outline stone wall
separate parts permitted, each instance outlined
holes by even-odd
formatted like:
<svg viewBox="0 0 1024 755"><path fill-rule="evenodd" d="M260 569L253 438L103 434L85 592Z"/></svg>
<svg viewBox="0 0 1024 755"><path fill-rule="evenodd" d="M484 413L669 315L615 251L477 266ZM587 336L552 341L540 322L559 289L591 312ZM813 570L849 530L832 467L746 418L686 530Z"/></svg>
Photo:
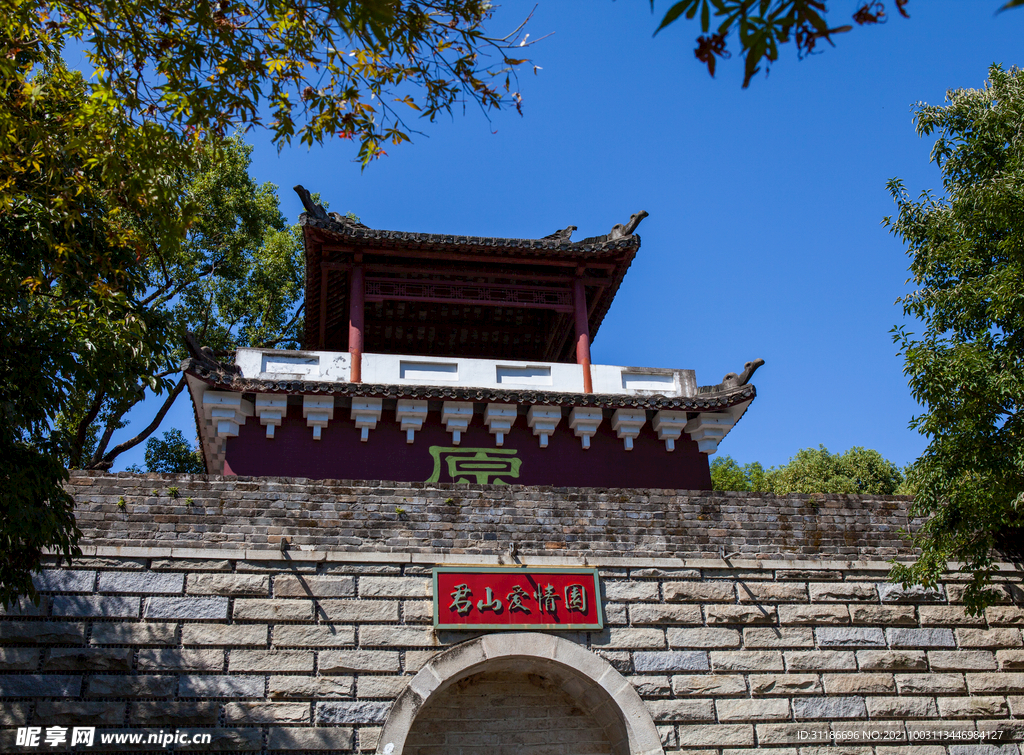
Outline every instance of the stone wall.
<svg viewBox="0 0 1024 755"><path fill-rule="evenodd" d="M873 496L813 496L646 489L598 489L343 481L313 481L301 479L74 473L70 486L79 503L78 520L88 542L96 545L279 548L284 538L292 547L391 553L500 554L514 541L520 553L595 557L628 555L654 557L719 558L727 556L766 558L888 558L913 552L900 532L909 528L905 498Z"/></svg>
<svg viewBox="0 0 1024 755"><path fill-rule="evenodd" d="M185 729L211 733L208 751L368 752L377 749L382 728L403 691L448 648L471 646L478 634L433 630L430 573L432 565L511 563L509 556L429 552L425 544L438 533L419 535L420 550L391 543L387 530L411 524L394 518L395 501L424 521L450 497L463 499L464 520L479 529L453 529L452 544L491 531L503 535L537 532L564 547L514 559L537 567L586 563L600 570L607 629L556 634L612 666L638 694L666 751L698 755L745 755L755 748L783 755L1017 755L1024 724L1024 597L1019 572L1004 564L998 578L1006 600L977 618L964 615L962 582L951 580L935 590L905 589L885 582L888 566L866 545L867 557L763 559L587 556L550 522L563 505L593 512L618 493L455 487L439 490L216 479L100 476L74 479L91 543L71 568L49 567L36 581L45 599L0 615L0 751L31 751L14 746L15 727L88 725L105 732ZM520 676L490 667L423 706L406 755L532 752L603 752L601 732L560 705L580 697L569 682L548 679L537 664ZM268 547L292 517L313 506L303 532L315 533L312 513L343 497L354 522L362 500L366 532L380 530L369 551L363 542L301 550L303 537L342 538L330 532L293 536L289 551ZM708 495L634 491L615 521L636 523L608 535L607 552L626 542L669 547L654 514L676 506L710 506ZM855 542L891 542L876 531L895 524L900 504L892 500L871 526L870 500L824 499L817 511L833 513L829 529L808 514L800 531L842 541L841 515L877 532L856 531ZM736 538L748 513L761 546L774 542L760 524L771 516L769 498L746 514L731 496L721 526ZM555 700L546 730L527 699L541 690ZM499 744L525 732L569 732L574 725L580 734L544 743L543 733L498 750ZM478 717L481 727L433 725L475 710L501 713ZM541 516L487 513L487 501L504 511L534 501ZM720 537L694 515L693 539ZM122 530L134 540L164 545L111 547ZM978 733L1005 732L1000 739L979 745ZM781 508L795 511L805 499L782 499ZM492 702L471 699L474 686ZM170 746L157 752L201 750Z"/></svg>

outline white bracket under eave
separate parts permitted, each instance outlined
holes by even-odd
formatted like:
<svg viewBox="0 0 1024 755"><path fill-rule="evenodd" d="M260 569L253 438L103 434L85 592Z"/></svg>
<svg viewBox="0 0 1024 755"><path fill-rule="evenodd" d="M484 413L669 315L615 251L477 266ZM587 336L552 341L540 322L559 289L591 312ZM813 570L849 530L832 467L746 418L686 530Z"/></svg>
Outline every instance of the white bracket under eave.
<svg viewBox="0 0 1024 755"><path fill-rule="evenodd" d="M401 428L406 434L407 443L414 443L415 432L421 429L427 415L428 407L428 401L402 399L397 402L396 419L401 423Z"/></svg>
<svg viewBox="0 0 1024 755"><path fill-rule="evenodd" d="M275 436L275 427L280 426L287 413L287 396L274 394L256 394L255 412L259 419L260 423L266 427L266 437L272 440Z"/></svg>
<svg viewBox="0 0 1024 755"><path fill-rule="evenodd" d="M661 410L655 415L652 425L657 434L659 439L665 442L666 450L670 452L675 451L675 441L679 439L687 423L687 412L681 411Z"/></svg>
<svg viewBox="0 0 1024 755"><path fill-rule="evenodd" d="M368 434L370 430L374 429L382 414L382 398L353 398L351 408L351 415L356 427L360 429L360 441L365 443L368 439Z"/></svg>
<svg viewBox="0 0 1024 755"><path fill-rule="evenodd" d="M303 416L306 420L308 426L312 427L314 440L320 440L322 429L326 427L329 421L333 420L334 412L334 396L323 397L305 395L303 399Z"/></svg>
<svg viewBox="0 0 1024 755"><path fill-rule="evenodd" d="M561 409L557 407L533 406L528 410L527 417L528 426L532 428L534 435L539 436L541 448L546 448L548 444L548 439L562 419Z"/></svg>
<svg viewBox="0 0 1024 755"><path fill-rule="evenodd" d="M204 413L214 426L218 437L236 437L239 433L239 427L245 423L246 418L254 414L253 402L243 399L240 393L207 390L203 395L202 404Z"/></svg>
<svg viewBox="0 0 1024 755"><path fill-rule="evenodd" d="M646 410L630 409L619 409L614 412L612 419L612 427L618 438L623 440L626 452L633 450L633 440L638 436L641 429L646 422Z"/></svg>
<svg viewBox="0 0 1024 755"><path fill-rule="evenodd" d="M699 451L710 455L716 452L719 443L731 429L737 420L731 413L721 412L708 412L700 414L695 418L687 423L684 429L697 444Z"/></svg>
<svg viewBox="0 0 1024 755"><path fill-rule="evenodd" d="M473 404L469 402L457 402L445 401L442 406L442 418L447 430L452 436L453 445L458 446L461 442L461 434L467 430L473 416Z"/></svg>
<svg viewBox="0 0 1024 755"><path fill-rule="evenodd" d="M602 409L596 408L587 408L575 407L570 411L569 424L577 437L581 438L582 448L586 450L590 449L590 438L595 435L603 419Z"/></svg>
<svg viewBox="0 0 1024 755"><path fill-rule="evenodd" d="M502 447L505 435L509 432L517 417L517 406L513 404L492 404L486 405L484 420L491 434L495 435L496 446Z"/></svg>

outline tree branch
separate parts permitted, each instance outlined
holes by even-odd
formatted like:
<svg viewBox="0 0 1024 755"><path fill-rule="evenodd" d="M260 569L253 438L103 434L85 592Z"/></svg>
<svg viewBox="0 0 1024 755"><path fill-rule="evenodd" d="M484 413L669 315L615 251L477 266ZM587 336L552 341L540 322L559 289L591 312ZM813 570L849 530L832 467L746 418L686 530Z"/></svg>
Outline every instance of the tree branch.
<svg viewBox="0 0 1024 755"><path fill-rule="evenodd" d="M71 446L69 457L69 467L74 468L78 468L82 461L81 457L89 427L98 415L106 394L102 388L98 392L93 402L85 416L79 423L75 438Z"/></svg>
<svg viewBox="0 0 1024 755"><path fill-rule="evenodd" d="M102 460L91 463L89 468L109 468L115 458L123 452L136 446L150 436L158 427L178 396L186 385L186 377L182 375L175 387L170 393L151 423L137 435L129 440L119 444L103 456Z"/></svg>

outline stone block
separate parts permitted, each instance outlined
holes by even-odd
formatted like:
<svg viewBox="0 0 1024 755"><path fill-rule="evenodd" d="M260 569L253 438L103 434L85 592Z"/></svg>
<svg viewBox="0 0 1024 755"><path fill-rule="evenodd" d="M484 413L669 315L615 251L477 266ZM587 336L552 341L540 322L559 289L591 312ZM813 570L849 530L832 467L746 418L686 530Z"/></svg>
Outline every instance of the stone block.
<svg viewBox="0 0 1024 755"><path fill-rule="evenodd" d="M678 748L679 742L675 725L661 725L656 727L657 729L660 741L663 748Z"/></svg>
<svg viewBox="0 0 1024 755"><path fill-rule="evenodd" d="M391 702L371 701L339 701L318 703L316 707L316 713L317 723L321 725L340 724L380 724L384 723L391 706Z"/></svg>
<svg viewBox="0 0 1024 755"><path fill-rule="evenodd" d="M688 674L672 676L672 691L677 696L702 696L712 697L743 696L747 695L747 687L745 677L739 674Z"/></svg>
<svg viewBox="0 0 1024 755"><path fill-rule="evenodd" d="M816 674L783 674L781 675L751 675L749 679L751 694L755 696L772 696L791 695L824 694L821 681Z"/></svg>
<svg viewBox="0 0 1024 755"><path fill-rule="evenodd" d="M736 725L681 725L676 728L680 747L708 747L713 748L726 746L739 747L754 746L754 726L747 724Z"/></svg>
<svg viewBox="0 0 1024 755"><path fill-rule="evenodd" d="M997 737L999 742L1004 743L1008 741L1020 744L1024 743L1024 721L1018 720L1006 720L1004 715L1003 720L978 720L976 723L978 731Z"/></svg>
<svg viewBox="0 0 1024 755"><path fill-rule="evenodd" d="M702 576L700 570L694 569L654 568L639 568L629 570L630 577L634 579L657 578L679 580L700 580Z"/></svg>
<svg viewBox="0 0 1024 755"><path fill-rule="evenodd" d="M182 645L235 646L239 647L264 646L268 645L268 625L242 625L238 624L228 625L184 624L182 628Z"/></svg>
<svg viewBox="0 0 1024 755"><path fill-rule="evenodd" d="M900 695L942 694L966 694L967 688L962 674L938 673L930 674L896 674L895 679Z"/></svg>
<svg viewBox="0 0 1024 755"><path fill-rule="evenodd" d="M251 574L194 573L189 575L186 592L193 595L242 596L269 596L270 584L269 575Z"/></svg>
<svg viewBox="0 0 1024 755"><path fill-rule="evenodd" d="M948 749L949 755L1018 755L1019 749L1015 744L1009 743L997 745L991 744L966 744L950 745Z"/></svg>
<svg viewBox="0 0 1024 755"><path fill-rule="evenodd" d="M704 582L671 581L662 583L662 590L665 600L671 602L694 602L698 603L721 602L730 603L736 601L736 588L733 582L720 581Z"/></svg>
<svg viewBox="0 0 1024 755"><path fill-rule="evenodd" d="M995 671L997 667L995 654L990 651L956 650L952 651L927 651L928 659L932 671Z"/></svg>
<svg viewBox="0 0 1024 755"><path fill-rule="evenodd" d="M852 671L857 670L857 662L853 651L842 651L816 650L814 651L788 651L784 653L786 668L789 672L808 671Z"/></svg>
<svg viewBox="0 0 1024 755"><path fill-rule="evenodd" d="M93 643L99 645L167 645L176 644L177 640L176 636L177 630L176 625L163 623L151 624L139 622L129 623L101 622L93 625L91 638Z"/></svg>
<svg viewBox="0 0 1024 755"><path fill-rule="evenodd" d="M172 649L143 649L138 651L138 670L143 671L224 671L224 650L202 649L174 648Z"/></svg>
<svg viewBox="0 0 1024 755"><path fill-rule="evenodd" d="M60 622L5 621L0 623L0 643L7 644L21 643L74 645L84 643L85 635L84 625L80 623Z"/></svg>
<svg viewBox="0 0 1024 755"><path fill-rule="evenodd" d="M673 648L739 648L741 641L740 631L734 629L714 628L679 628L669 627L666 632L669 646Z"/></svg>
<svg viewBox="0 0 1024 755"><path fill-rule="evenodd" d="M786 699L720 699L715 701L719 722L788 720L790 716L790 701Z"/></svg>
<svg viewBox="0 0 1024 755"><path fill-rule="evenodd" d="M1012 694L1024 694L1024 673L967 673L966 680L971 694L991 694L995 693Z"/></svg>
<svg viewBox="0 0 1024 755"><path fill-rule="evenodd" d="M783 603L808 602L808 592L806 584L791 582L782 583L776 582L756 582L740 581L737 586L738 599L742 603Z"/></svg>
<svg viewBox="0 0 1024 755"><path fill-rule="evenodd" d="M923 629L895 628L886 630L887 638L890 646L894 648L910 647L919 648L944 647L952 648L956 646L952 630L943 628Z"/></svg>
<svg viewBox="0 0 1024 755"><path fill-rule="evenodd" d="M311 705L307 703L251 703L228 703L224 705L224 711L225 721L230 724L292 724L311 723Z"/></svg>
<svg viewBox="0 0 1024 755"><path fill-rule="evenodd" d="M884 673L862 673L858 674L824 674L822 679L827 695L874 694L896 694L896 687L893 675Z"/></svg>
<svg viewBox="0 0 1024 755"><path fill-rule="evenodd" d="M384 698L393 699L399 695L411 681L412 676L392 676L360 675L358 682L358 698L363 699Z"/></svg>
<svg viewBox="0 0 1024 755"><path fill-rule="evenodd" d="M606 598L609 602L618 602L659 601L659 587L657 582L617 581L612 580L603 582L603 591Z"/></svg>
<svg viewBox="0 0 1024 755"><path fill-rule="evenodd" d="M811 627L791 627L785 628L767 627L743 628L743 643L745 648L755 649L768 648L787 648L814 647L814 639Z"/></svg>
<svg viewBox="0 0 1024 755"><path fill-rule="evenodd" d="M324 677L296 676L275 676L269 676L268 685L268 696L273 699L308 698L319 700L323 699L351 697L354 689L354 678L350 676Z"/></svg>
<svg viewBox="0 0 1024 755"><path fill-rule="evenodd" d="M1012 715L1018 719L1024 718L1024 696L1009 696L1007 699Z"/></svg>
<svg viewBox="0 0 1024 755"><path fill-rule="evenodd" d="M983 627L986 619L982 616L978 617L967 615L963 606L953 605L922 605L917 609L921 626Z"/></svg>
<svg viewBox="0 0 1024 755"><path fill-rule="evenodd" d="M404 670L408 673L417 673L428 662L439 653L440 649L414 650L406 651L405 656ZM615 668L623 673L631 673L632 667L630 653L623 651L614 651L596 650L595 653L609 661ZM616 658L625 658L625 667L620 667Z"/></svg>
<svg viewBox="0 0 1024 755"><path fill-rule="evenodd" d="M976 696L974 697L942 697L938 698L939 715L944 718L990 718L1000 716L1009 716L1010 712L1006 698L1001 696Z"/></svg>
<svg viewBox="0 0 1024 755"><path fill-rule="evenodd" d="M886 642L882 628L840 627L819 627L814 630L819 646L824 647L886 647Z"/></svg>
<svg viewBox="0 0 1024 755"><path fill-rule="evenodd" d="M367 625L360 627L359 641L361 646L368 647L427 647L439 644L432 627L400 626L387 626Z"/></svg>
<svg viewBox="0 0 1024 755"><path fill-rule="evenodd" d="M1022 647L1021 630L1014 628L987 629L978 629L960 628L955 631L961 648L1018 648Z"/></svg>
<svg viewBox="0 0 1024 755"><path fill-rule="evenodd" d="M778 651L711 651L710 654L712 666L716 672L731 671L749 671L784 672L784 666L782 653Z"/></svg>
<svg viewBox="0 0 1024 755"><path fill-rule="evenodd" d="M382 651L352 650L350 651L322 651L319 655L319 669L321 673L342 673L365 672L398 673L400 669L399 664L399 653L395 651Z"/></svg>
<svg viewBox="0 0 1024 755"><path fill-rule="evenodd" d="M399 600L347 600L325 599L316 602L315 607L316 612L321 621L361 623L374 622L386 622L397 623L399 619ZM428 601L421 601L428 605L432 604Z"/></svg>
<svg viewBox="0 0 1024 755"><path fill-rule="evenodd" d="M229 673L275 672L312 673L314 665L314 651L248 650L233 650L229 652L228 665Z"/></svg>
<svg viewBox="0 0 1024 755"><path fill-rule="evenodd" d="M130 719L133 724L140 726L208 726L217 724L220 705L214 702L200 701L192 701L186 702L170 701L150 702L131 702Z"/></svg>
<svg viewBox="0 0 1024 755"><path fill-rule="evenodd" d="M999 669L1000 671L1015 670L1024 670L1024 650L997 650L995 654Z"/></svg>
<svg viewBox="0 0 1024 755"><path fill-rule="evenodd" d="M783 605L778 607L779 622L783 625L848 625L850 621L850 609L845 605L810 604L808 605Z"/></svg>
<svg viewBox="0 0 1024 755"><path fill-rule="evenodd" d="M123 725L126 707L124 702L95 702L47 701L37 702L35 720L43 725L66 726L118 726Z"/></svg>
<svg viewBox="0 0 1024 755"><path fill-rule="evenodd" d="M935 699L930 697L866 697L868 711L872 718L896 719L901 720L919 718L936 718L938 714Z"/></svg>
<svg viewBox="0 0 1024 755"><path fill-rule="evenodd" d="M875 583L865 582L823 582L823 583L809 583L809 594L811 602L840 602L877 601L878 595L876 590Z"/></svg>
<svg viewBox="0 0 1024 755"><path fill-rule="evenodd" d="M228 618L228 597L202 598L198 597L152 597L145 600L144 609L144 619L194 620L224 620Z"/></svg>
<svg viewBox="0 0 1024 755"><path fill-rule="evenodd" d="M50 600L43 595L39 595L39 604L37 605L31 600L25 596L17 597L12 604L6 607L0 604L0 617L44 617L49 615L49 606Z"/></svg>
<svg viewBox="0 0 1024 755"><path fill-rule="evenodd" d="M876 755L946 755L946 751L944 747L940 745L899 745L895 746L876 746Z"/></svg>
<svg viewBox="0 0 1024 755"><path fill-rule="evenodd" d="M882 651L866 650L857 652L858 666L863 671L923 671L928 669L927 657L924 651Z"/></svg>
<svg viewBox="0 0 1024 755"><path fill-rule="evenodd" d="M855 604L848 607L853 624L862 625L884 626L917 625L916 607L912 605L886 605L882 606L863 604ZM931 606L923 606L922 610Z"/></svg>
<svg viewBox="0 0 1024 755"><path fill-rule="evenodd" d="M714 703L710 700L650 700L645 703L655 722L715 722Z"/></svg>
<svg viewBox="0 0 1024 755"><path fill-rule="evenodd" d="M355 644L355 632L354 627L347 625L320 624L318 625L279 625L274 628L273 644L277 647L311 647L320 648L346 646L351 646Z"/></svg>
<svg viewBox="0 0 1024 755"><path fill-rule="evenodd" d="M653 697L666 697L671 696L672 692L671 681L668 676L632 676L627 679L642 698Z"/></svg>
<svg viewBox="0 0 1024 755"><path fill-rule="evenodd" d="M35 589L41 592L63 592L92 593L94 587L97 571L84 571L64 569L52 570L46 569L39 573L32 575L32 581Z"/></svg>
<svg viewBox="0 0 1024 755"><path fill-rule="evenodd" d="M406 600L401 603L402 616L405 623L432 623L433 617L433 606L431 601L421 600ZM625 623L625 607L613 603L613 607L622 613L622 621L615 621L613 616L614 610L610 612L608 606L605 606L605 623ZM378 603L387 604L389 601L355 601L362 605ZM381 621L398 622L397 614L394 618L388 617L379 620ZM371 621L374 619L356 619L360 621Z"/></svg>
<svg viewBox="0 0 1024 755"><path fill-rule="evenodd" d="M169 697L174 695L177 687L177 678L173 676L96 675L89 678L87 688L87 696L94 697L113 697L122 698L145 697Z"/></svg>
<svg viewBox="0 0 1024 755"><path fill-rule="evenodd" d="M234 600L232 616L234 620L276 621L311 621L314 616L314 601L305 599L269 599L239 598Z"/></svg>
<svg viewBox="0 0 1024 755"><path fill-rule="evenodd" d="M22 675L0 675L0 697L77 697L81 692L82 676L24 674Z"/></svg>
<svg viewBox="0 0 1024 755"><path fill-rule="evenodd" d="M171 559L152 559L150 568L157 571L185 571L191 573L202 571L232 571L231 561L224 559L193 559L173 558Z"/></svg>
<svg viewBox="0 0 1024 755"><path fill-rule="evenodd" d="M179 691L179 697L198 697L231 698L245 697L264 698L264 676L193 675L183 675L180 680Z"/></svg>
<svg viewBox="0 0 1024 755"><path fill-rule="evenodd" d="M329 597L355 597L355 578L351 576L316 576L294 575L275 576L273 587L275 597L280 598L293 597L306 598Z"/></svg>
<svg viewBox="0 0 1024 755"><path fill-rule="evenodd" d="M107 649L89 648L54 648L47 651L42 668L43 672L58 672L62 671L81 672L89 671L94 672L130 672L133 652L130 648Z"/></svg>
<svg viewBox="0 0 1024 755"><path fill-rule="evenodd" d="M138 618L141 600L139 597L83 595L79 596L64 596L60 595L53 598L53 616L83 617L132 618Z"/></svg>
<svg viewBox="0 0 1024 755"><path fill-rule="evenodd" d="M147 571L128 572L108 571L100 572L97 591L103 593L181 594L184 590L184 573L176 573Z"/></svg>
<svg viewBox="0 0 1024 755"><path fill-rule="evenodd" d="M905 588L899 584L885 582L878 584L879 599L884 603L901 602L917 603L928 602L939 602L945 599L941 586L927 588L920 585L913 585Z"/></svg>
<svg viewBox="0 0 1024 755"><path fill-rule="evenodd" d="M868 711L865 705L865 698L857 696L845 696L841 697L826 697L794 698L793 703L794 716L798 719L825 719L829 720L838 719L867 718Z"/></svg>
<svg viewBox="0 0 1024 755"><path fill-rule="evenodd" d="M1024 626L1024 608L1013 606L990 606L985 611L985 618L990 626Z"/></svg>
<svg viewBox="0 0 1024 755"><path fill-rule="evenodd" d="M393 577L361 576L359 580L359 597L364 598L432 598L432 580L428 578L412 577Z"/></svg>
<svg viewBox="0 0 1024 755"><path fill-rule="evenodd" d="M779 723L777 724L756 724L756 730L759 747L798 744L805 745L809 742L830 742L829 736L830 732L828 723Z"/></svg>
<svg viewBox="0 0 1024 755"><path fill-rule="evenodd" d="M633 654L633 668L638 673L656 673L660 672L709 670L707 653L695 651L638 651Z"/></svg>
<svg viewBox="0 0 1024 755"><path fill-rule="evenodd" d="M778 624L778 615L776 606L720 605L707 605L705 609L708 625L739 624L747 625L754 624Z"/></svg>
<svg viewBox="0 0 1024 755"><path fill-rule="evenodd" d="M629 617L633 625L655 624L659 625L674 624L688 624L697 625L704 624L700 606L689 604L645 604L639 603L629 606Z"/></svg>
<svg viewBox="0 0 1024 755"><path fill-rule="evenodd" d="M0 647L0 671L4 672L17 671L35 671L39 666L41 653L39 648L31 647Z"/></svg>
<svg viewBox="0 0 1024 755"><path fill-rule="evenodd" d="M266 748L271 751L350 751L353 746L353 729L342 727L321 728L303 727L275 727L270 729Z"/></svg>
<svg viewBox="0 0 1024 755"><path fill-rule="evenodd" d="M665 633L664 629L619 628L607 628L600 632L591 632L591 642L593 646L615 649L662 649L666 647Z"/></svg>

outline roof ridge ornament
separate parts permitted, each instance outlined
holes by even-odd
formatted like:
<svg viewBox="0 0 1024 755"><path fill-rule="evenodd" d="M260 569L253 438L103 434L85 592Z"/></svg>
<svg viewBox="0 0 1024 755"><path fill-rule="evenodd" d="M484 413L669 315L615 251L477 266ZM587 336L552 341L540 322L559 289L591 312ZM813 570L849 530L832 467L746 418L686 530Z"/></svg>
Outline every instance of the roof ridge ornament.
<svg viewBox="0 0 1024 755"><path fill-rule="evenodd" d="M325 221L329 220L327 212L321 204L315 203L312 199L311 193L300 184L293 187L293 189L298 195L307 214L319 220Z"/></svg>
<svg viewBox="0 0 1024 755"><path fill-rule="evenodd" d="M558 240L571 241L571 236L573 231L577 230L577 226L571 225L563 229L541 238L544 240Z"/></svg>
<svg viewBox="0 0 1024 755"><path fill-rule="evenodd" d="M629 222L625 225L619 224L614 225L608 235L608 239L616 239L631 236L644 218L648 217L649 213L642 210L631 215Z"/></svg>
<svg viewBox="0 0 1024 755"><path fill-rule="evenodd" d="M731 388L741 387L747 385L749 381L759 367L765 364L764 359L759 358L745 363L743 372L738 375L735 373L729 373L724 376L721 383L722 387Z"/></svg>

